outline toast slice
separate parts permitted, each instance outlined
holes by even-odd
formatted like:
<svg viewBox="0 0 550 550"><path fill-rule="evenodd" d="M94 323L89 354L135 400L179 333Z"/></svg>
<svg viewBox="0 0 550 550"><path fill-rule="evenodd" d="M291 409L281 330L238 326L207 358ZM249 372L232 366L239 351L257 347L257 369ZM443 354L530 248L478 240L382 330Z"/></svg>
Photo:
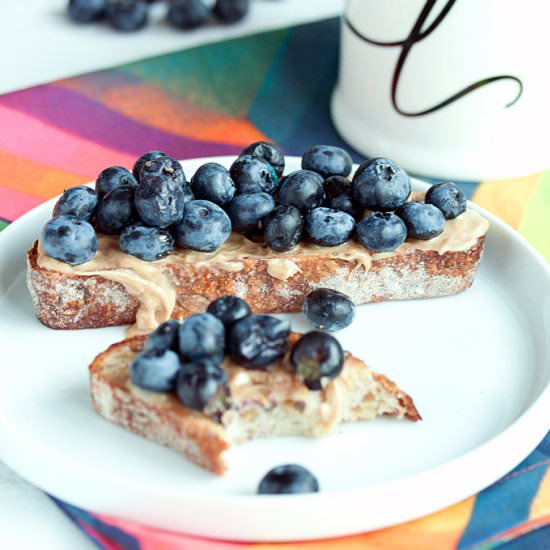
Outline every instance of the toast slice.
<svg viewBox="0 0 550 550"><path fill-rule="evenodd" d="M182 404L174 394L168 393L159 394L139 389L132 384L128 376L128 367L135 355L143 349L146 336L137 336L112 345L96 357L90 366L91 394L96 411L108 420L162 445L175 449L200 466L221 476L227 469L223 453L232 445L256 438L292 435L319 436L330 433L341 422L368 420L384 415L406 418L415 421L421 418L411 398L383 375L375 373L361 360L346 352L344 367L341 374L320 391L310 391L287 366L288 355L268 370L245 369L226 359L223 366L228 374L230 397L228 406L207 414L190 410ZM291 333L289 342L291 348L301 334Z"/></svg>

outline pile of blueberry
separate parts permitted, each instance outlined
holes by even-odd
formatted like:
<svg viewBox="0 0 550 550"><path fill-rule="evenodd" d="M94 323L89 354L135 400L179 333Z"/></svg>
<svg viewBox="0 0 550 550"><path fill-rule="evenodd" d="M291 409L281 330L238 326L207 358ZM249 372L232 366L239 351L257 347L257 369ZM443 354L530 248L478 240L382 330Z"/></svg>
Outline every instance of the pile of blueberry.
<svg viewBox="0 0 550 550"><path fill-rule="evenodd" d="M149 5L156 0L70 0L67 8L69 17L77 23L88 23L100 21L106 19L116 30L128 32L139 30L147 25L149 17ZM191 30L206 24L212 16L219 21L226 24L236 23L245 17L249 10L249 0L217 0L211 9L203 0L168 0L167 21L174 27L185 30Z"/></svg>

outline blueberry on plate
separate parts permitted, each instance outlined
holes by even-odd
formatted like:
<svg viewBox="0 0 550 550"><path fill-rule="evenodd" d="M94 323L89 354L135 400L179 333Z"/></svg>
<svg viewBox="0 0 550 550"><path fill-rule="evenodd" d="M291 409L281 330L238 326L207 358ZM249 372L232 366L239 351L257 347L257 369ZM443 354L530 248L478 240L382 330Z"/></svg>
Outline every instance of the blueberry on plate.
<svg viewBox="0 0 550 550"><path fill-rule="evenodd" d="M135 357L131 363L129 369L129 377L133 384L143 389L156 392L166 392L171 391L175 388L176 380L182 366L178 354L173 351L166 349L160 350L153 348L144 351Z"/></svg>
<svg viewBox="0 0 550 550"><path fill-rule="evenodd" d="M113 27L119 31L128 32L139 30L147 24L148 18L148 3L144 0L107 0L107 7L106 12L108 20Z"/></svg>
<svg viewBox="0 0 550 550"><path fill-rule="evenodd" d="M90 223L75 216L67 215L61 215L53 218L45 224L40 237L40 243L46 255L63 262L72 265L78 265L86 262L92 259L96 254L98 247L96 232Z"/></svg>
<svg viewBox="0 0 550 550"><path fill-rule="evenodd" d="M344 243L350 238L355 226L355 221L353 217L344 212L324 207L314 208L307 216L305 227L310 240L317 244L324 246L337 246Z"/></svg>
<svg viewBox="0 0 550 550"><path fill-rule="evenodd" d="M206 23L210 15L210 11L202 0L171 0L167 15L168 22L174 27L185 30L189 30L197 28Z"/></svg>
<svg viewBox="0 0 550 550"><path fill-rule="evenodd" d="M221 392L225 393L224 388L227 381L227 373L219 366L206 359L184 364L178 376L176 384L176 392L179 399L184 405L193 410L201 411L214 399L219 396Z"/></svg>
<svg viewBox="0 0 550 550"><path fill-rule="evenodd" d="M408 237L423 240L429 240L439 235L444 231L445 225L445 218L440 209L433 205L420 202L407 202L396 211L396 215L400 217L406 225Z"/></svg>
<svg viewBox="0 0 550 550"><path fill-rule="evenodd" d="M258 488L258 494L291 494L319 492L319 484L316 478L309 470L302 466L295 464L287 464L272 468L262 479Z"/></svg>
<svg viewBox="0 0 550 550"><path fill-rule="evenodd" d="M223 323L216 317L209 313L193 314L184 321L179 330L179 349L181 354L190 361L206 358L218 358L223 355L225 344L225 328Z"/></svg>
<svg viewBox="0 0 550 550"><path fill-rule="evenodd" d="M275 193L278 183L278 177L273 167L263 159L247 155L236 158L230 168L230 175L236 187L236 192L240 194L264 192L271 194Z"/></svg>
<svg viewBox="0 0 550 550"><path fill-rule="evenodd" d="M113 190L120 187L128 187L137 188L138 182L134 176L125 168L118 166L113 166L105 169L99 174L95 184L95 189L98 196L101 199L108 193Z"/></svg>
<svg viewBox="0 0 550 550"><path fill-rule="evenodd" d="M464 194L458 186L451 182L442 182L431 186L426 195L425 202L433 205L440 209L446 219L454 219L466 210L467 200Z"/></svg>
<svg viewBox="0 0 550 550"><path fill-rule="evenodd" d="M411 191L410 179L407 173L392 160L385 158L373 158L360 165L355 174L352 181L353 196L358 203L366 209L377 211L387 211L394 210L403 204L409 196Z"/></svg>
<svg viewBox="0 0 550 550"><path fill-rule="evenodd" d="M307 170L298 170L288 175L279 190L279 203L294 206L303 214L323 204L325 197L323 185L323 178L315 172Z"/></svg>
<svg viewBox="0 0 550 550"><path fill-rule="evenodd" d="M135 178L139 180L142 169L146 161L153 160L157 160L163 157L169 156L160 151L154 150L146 153L139 157L136 161L133 168L132 172Z"/></svg>
<svg viewBox="0 0 550 550"><path fill-rule="evenodd" d="M140 172L139 181L141 183L149 176L154 176L158 177L162 175L170 178L173 182L186 187L186 176L180 163L171 157L165 155L159 158L148 160L144 162Z"/></svg>
<svg viewBox="0 0 550 550"><path fill-rule="evenodd" d="M213 12L217 18L219 18L222 22L231 24L240 21L247 15L249 8L249 0L216 0L216 3L214 7Z"/></svg>
<svg viewBox="0 0 550 550"><path fill-rule="evenodd" d="M312 331L305 334L297 341L292 350L290 356L290 362L298 375L306 386L311 390L322 390L324 380L336 378L342 372L344 361L344 352L339 342L331 335L327 333L319 331Z"/></svg>
<svg viewBox="0 0 550 550"><path fill-rule="evenodd" d="M290 329L290 324L273 316L252 314L237 322L231 327L228 340L229 354L240 365L250 368L260 368L265 367L284 356L288 348L288 340Z"/></svg>
<svg viewBox="0 0 550 550"><path fill-rule="evenodd" d="M68 16L74 21L78 23L87 23L97 21L104 17L107 3L107 0L70 0L68 6Z"/></svg>
<svg viewBox="0 0 550 550"><path fill-rule="evenodd" d="M227 205L226 210L231 220L232 228L236 231L243 233L253 233L259 230L263 220L275 207L275 202L272 196L267 193L252 193L235 196Z"/></svg>
<svg viewBox="0 0 550 550"><path fill-rule="evenodd" d="M324 178L331 176L348 176L352 168L352 157L343 149L338 147L326 145L316 145L305 152L302 158L302 169L309 170L319 173Z"/></svg>
<svg viewBox="0 0 550 550"><path fill-rule="evenodd" d="M301 238L304 222L303 217L298 209L291 205L279 205L267 215L264 221L264 240L272 249L279 252L283 252L291 250L296 247Z"/></svg>
<svg viewBox="0 0 550 550"><path fill-rule="evenodd" d="M134 256L145 261L153 261L158 260L166 256L173 250L174 244L174 238L168 230L144 225L139 223L134 223L125 227L120 234L119 243L120 249L127 254Z"/></svg>
<svg viewBox="0 0 550 550"><path fill-rule="evenodd" d="M53 213L54 216L65 215L77 217L88 222L93 217L98 203L98 196L94 190L86 186L77 186L68 189L63 193L54 206Z"/></svg>
<svg viewBox="0 0 550 550"><path fill-rule="evenodd" d="M370 250L380 252L385 252L393 250L400 246L407 239L407 227L401 218L395 214L388 212L373 212L365 217L356 224L356 239L365 247Z"/></svg>
<svg viewBox="0 0 550 550"><path fill-rule="evenodd" d="M176 243L178 247L190 249L205 252L212 252L218 249L229 237L231 233L231 220L224 210L212 202L205 200L194 200L189 202L185 205L181 222L175 227Z"/></svg>
<svg viewBox="0 0 550 550"><path fill-rule="evenodd" d="M181 323L175 320L168 320L157 327L147 338L145 345L145 350L149 350L153 349L159 351L171 350L177 353L179 352L179 330Z"/></svg>
<svg viewBox="0 0 550 550"><path fill-rule="evenodd" d="M304 300L303 309L306 318L317 328L329 331L334 331L342 329L350 325L354 319L356 309L354 304L349 297L338 291L325 288L321 288L313 291L308 294Z"/></svg>
<svg viewBox="0 0 550 550"><path fill-rule="evenodd" d="M209 162L199 167L191 179L191 187L196 199L204 199L212 202L218 205L222 206L229 202L235 194L236 188L228 170L222 165L217 163Z"/></svg>
<svg viewBox="0 0 550 550"><path fill-rule="evenodd" d="M324 180L323 184L326 198L327 201L338 196L342 194L351 194L352 192L351 182L348 178L341 176L330 176Z"/></svg>
<svg viewBox="0 0 550 550"><path fill-rule="evenodd" d="M325 201L324 206L331 209L341 211L346 213L353 217L355 220L359 220L363 217L364 209L355 201L350 193L343 193Z"/></svg>
<svg viewBox="0 0 550 550"><path fill-rule="evenodd" d="M206 311L216 317L224 324L226 328L251 314L251 309L245 300L233 295L229 295L227 296L223 296L211 302Z"/></svg>
<svg viewBox="0 0 550 550"><path fill-rule="evenodd" d="M240 156L248 155L265 160L273 167L279 179L283 173L285 165L285 159L282 150L274 144L269 142L260 141L251 144L244 149L241 153Z"/></svg>
<svg viewBox="0 0 550 550"><path fill-rule="evenodd" d="M96 216L96 224L97 228L101 233L108 234L119 234L125 226L134 221L137 215L134 202L135 187L123 186L114 189L105 195L99 204Z"/></svg>

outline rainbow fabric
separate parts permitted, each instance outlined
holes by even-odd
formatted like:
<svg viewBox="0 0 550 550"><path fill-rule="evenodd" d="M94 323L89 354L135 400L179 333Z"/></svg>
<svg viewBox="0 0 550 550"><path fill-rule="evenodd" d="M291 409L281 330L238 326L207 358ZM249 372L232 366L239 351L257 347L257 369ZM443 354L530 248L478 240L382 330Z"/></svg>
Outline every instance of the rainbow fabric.
<svg viewBox="0 0 550 550"><path fill-rule="evenodd" d="M346 146L335 132L328 115L329 97L336 78L339 27L335 19L188 50L1 96L0 100L0 229L30 209L71 186L93 180L104 167L117 164L130 167L137 156L153 148L179 158L238 153L248 143L265 138L279 143L287 154L300 154L315 142ZM283 544L251 544L216 542L159 531L128 522L91 514L54 499L63 511L102 549L160 549L235 550L251 546L255 550L341 550L370 549L399 550L469 548L550 549L550 433L534 452L504 478L477 495L434 515L390 529L332 540ZM550 262L550 171L521 179L460 183L468 196L518 229Z"/></svg>

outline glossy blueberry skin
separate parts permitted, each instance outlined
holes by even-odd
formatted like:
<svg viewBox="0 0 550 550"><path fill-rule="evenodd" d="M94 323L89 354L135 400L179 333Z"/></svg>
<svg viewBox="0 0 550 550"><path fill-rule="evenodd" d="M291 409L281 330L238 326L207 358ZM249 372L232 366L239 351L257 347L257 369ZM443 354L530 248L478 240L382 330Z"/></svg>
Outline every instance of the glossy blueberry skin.
<svg viewBox="0 0 550 550"><path fill-rule="evenodd" d="M177 376L180 371L182 366L179 356L173 351L165 349L164 350L148 349L137 355L131 363L128 370L129 376L133 384L145 390L157 392L167 392L171 391L175 388Z"/></svg>
<svg viewBox="0 0 550 550"><path fill-rule="evenodd" d="M280 204L293 205L303 214L323 204L325 196L322 177L315 172L307 170L300 170L291 173L285 179L279 190L279 200Z"/></svg>
<svg viewBox="0 0 550 550"><path fill-rule="evenodd" d="M249 10L249 0L217 0L213 10L214 15L223 22L231 24L242 20L247 14Z"/></svg>
<svg viewBox="0 0 550 550"><path fill-rule="evenodd" d="M425 202L433 205L440 209L446 219L454 219L466 210L467 200L464 194L458 186L451 182L442 182L431 186L426 195Z"/></svg>
<svg viewBox="0 0 550 550"><path fill-rule="evenodd" d="M323 183L326 199L328 201L343 194L348 195L352 193L351 181L345 177L341 176L330 176L325 179Z"/></svg>
<svg viewBox="0 0 550 550"><path fill-rule="evenodd" d="M303 229L304 221L303 217L298 209L291 205L279 205L267 215L264 221L264 241L274 250L280 252L289 251L296 247L301 238Z"/></svg>
<svg viewBox="0 0 550 550"><path fill-rule="evenodd" d="M117 188L125 186L135 188L138 186L138 182L134 176L125 168L118 166L113 166L103 170L98 177L95 184L95 189L97 194L100 199L113 190Z"/></svg>
<svg viewBox="0 0 550 550"><path fill-rule="evenodd" d="M287 464L272 468L262 479L258 488L258 494L291 494L319 492L319 484L316 478L308 469L296 464Z"/></svg>
<svg viewBox="0 0 550 550"><path fill-rule="evenodd" d="M271 194L275 193L278 183L278 177L273 167L265 160L248 155L236 159L230 168L230 175L236 187L236 193L241 194L265 192Z"/></svg>
<svg viewBox="0 0 550 550"><path fill-rule="evenodd" d="M136 161L133 167L132 172L135 178L139 181L141 171L145 163L150 160L156 160L158 159L169 156L160 151L154 150L146 153L139 157Z"/></svg>
<svg viewBox="0 0 550 550"><path fill-rule="evenodd" d="M373 158L360 165L352 180L353 197L363 208L375 211L387 211L394 210L403 204L409 196L411 191L410 179L407 173L392 160L385 158Z"/></svg>
<svg viewBox="0 0 550 550"><path fill-rule="evenodd" d="M148 337L145 344L145 350L149 350L153 349L159 351L171 350L177 353L179 352L179 330L181 323L175 320L168 320L157 327Z"/></svg>
<svg viewBox="0 0 550 550"><path fill-rule="evenodd" d="M134 221L137 217L137 213L134 204L134 200L135 188L127 186L116 188L103 197L98 206L96 217L96 225L99 232L106 234L119 234L125 226Z"/></svg>
<svg viewBox="0 0 550 550"><path fill-rule="evenodd" d="M166 155L159 158L148 160L144 162L140 173L139 182L141 183L146 180L149 176L153 176L158 177L162 175L170 178L173 182L185 187L186 185L186 179L185 174L181 165L178 161Z"/></svg>
<svg viewBox="0 0 550 550"><path fill-rule="evenodd" d="M373 212L356 224L356 239L365 247L370 250L380 252L384 252L393 250L400 246L407 238L407 228L401 217L389 212Z"/></svg>
<svg viewBox="0 0 550 550"><path fill-rule="evenodd" d="M173 26L180 29L188 30L197 28L203 25L208 19L210 15L210 11L202 0L172 0L169 5L167 16L168 22Z"/></svg>
<svg viewBox="0 0 550 550"><path fill-rule="evenodd" d="M108 21L117 30L125 32L130 32L138 30L142 28L147 24L148 18L148 3L144 0L108 0L106 13Z"/></svg>
<svg viewBox="0 0 550 550"><path fill-rule="evenodd" d="M283 356L288 348L288 339L290 328L289 323L269 315L260 315L252 314L243 319L238 321L231 327L228 340L229 353L234 360L244 367L253 368L262 368L267 366Z"/></svg>
<svg viewBox="0 0 550 550"><path fill-rule="evenodd" d="M444 231L445 225L445 218L440 209L431 204L427 204L420 202L408 202L394 212L403 220L407 228L408 237L423 240L429 240L439 235Z"/></svg>
<svg viewBox="0 0 550 550"><path fill-rule="evenodd" d="M63 215L74 216L86 221L90 221L94 214L98 203L98 196L94 190L86 186L77 186L68 189L63 193L56 203L53 210L53 216Z"/></svg>
<svg viewBox="0 0 550 550"><path fill-rule="evenodd" d="M353 198L351 194L344 194L344 193L325 201L324 205L329 208L347 213L351 216L356 220L360 220L363 216L364 210Z"/></svg>
<svg viewBox="0 0 550 550"><path fill-rule="evenodd" d="M248 146L241 152L240 156L250 155L256 158L262 159L269 163L274 169L279 178L282 176L285 165L285 160L284 155L281 149L273 143L260 141L253 143Z"/></svg>
<svg viewBox="0 0 550 550"><path fill-rule="evenodd" d="M224 352L225 344L225 328L223 323L216 317L209 313L201 313L192 315L186 319L179 329L179 346L180 352L184 357L190 361L212 357L217 357Z"/></svg>
<svg viewBox="0 0 550 550"><path fill-rule="evenodd" d="M311 390L322 390L322 380L327 378L332 379L338 376L343 369L344 359L344 352L339 342L330 334L316 330L303 335L294 346L290 355L290 362L292 366L305 385Z"/></svg>
<svg viewBox="0 0 550 550"><path fill-rule="evenodd" d="M227 374L222 368L208 360L202 359L184 365L178 376L176 384L176 392L179 399L184 405L193 410L202 411L212 398L219 392L221 387L227 383Z"/></svg>
<svg viewBox="0 0 550 550"><path fill-rule="evenodd" d="M304 313L307 319L317 328L329 331L334 331L343 329L351 324L355 316L356 308L353 302L344 294L335 290L322 288L313 291L309 293L304 301L303 308Z"/></svg>
<svg viewBox="0 0 550 550"><path fill-rule="evenodd" d="M173 250L174 244L174 238L168 230L144 225L139 223L134 223L125 227L120 234L119 242L119 246L122 251L145 261L153 261L158 260L166 256Z"/></svg>
<svg viewBox="0 0 550 550"><path fill-rule="evenodd" d="M45 253L50 257L71 265L78 265L86 262L92 259L96 254L98 247L98 243L96 233L91 224L77 217L68 215L61 215L53 218L45 224L41 234L40 243Z"/></svg>
<svg viewBox="0 0 550 550"><path fill-rule="evenodd" d="M107 3L107 0L70 0L68 6L68 16L74 21L78 23L87 23L97 21L104 17Z"/></svg>
<svg viewBox="0 0 550 550"><path fill-rule="evenodd" d="M231 220L233 230L243 233L254 233L259 229L263 219L275 208L275 202L272 196L267 193L253 193L249 194L238 195L227 205L226 210Z"/></svg>
<svg viewBox="0 0 550 550"><path fill-rule="evenodd" d="M231 201L235 194L236 188L228 170L223 166L217 163L207 163L198 168L191 180L191 187L196 199L204 199L212 202L218 205L222 206Z"/></svg>
<svg viewBox="0 0 550 550"><path fill-rule="evenodd" d="M341 176L345 177L350 174L352 167L352 158L346 151L339 147L324 145L316 145L305 152L302 158L302 169L309 170L319 173L324 178L331 176Z"/></svg>
<svg viewBox="0 0 550 550"><path fill-rule="evenodd" d="M233 324L251 314L251 309L245 300L236 296L228 295L219 298L210 303L206 311L216 317L225 325L226 329Z"/></svg>
<svg viewBox="0 0 550 550"><path fill-rule="evenodd" d="M311 211L306 218L305 228L308 236L315 243L324 246L337 246L347 241L353 232L355 225L355 221L353 217L344 212L324 207L319 207Z"/></svg>

